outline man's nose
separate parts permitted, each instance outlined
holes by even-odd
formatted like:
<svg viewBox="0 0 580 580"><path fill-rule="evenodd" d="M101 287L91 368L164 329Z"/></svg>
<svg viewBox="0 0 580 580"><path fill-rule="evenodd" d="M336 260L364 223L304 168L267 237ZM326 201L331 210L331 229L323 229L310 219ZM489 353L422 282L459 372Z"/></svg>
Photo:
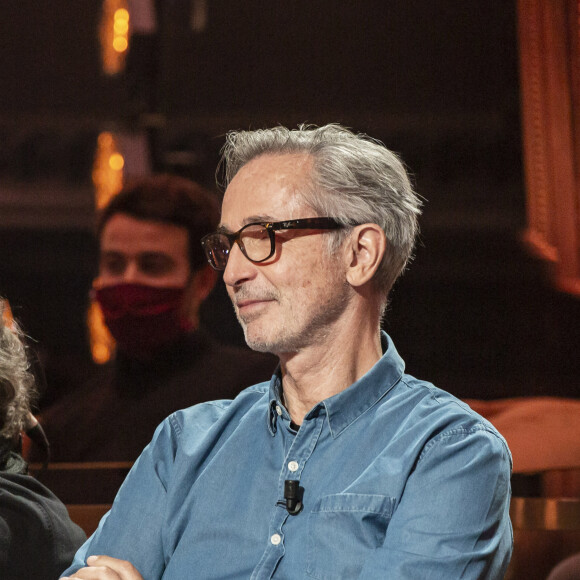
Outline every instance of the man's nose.
<svg viewBox="0 0 580 580"><path fill-rule="evenodd" d="M230 250L226 267L224 271L223 278L225 283L230 286L237 286L244 282L253 278L256 273L256 265L248 259L243 253L237 243L234 243Z"/></svg>
<svg viewBox="0 0 580 580"><path fill-rule="evenodd" d="M137 283L141 282L142 278L142 273L138 265L135 261L129 261L126 266L122 274L122 281L125 283Z"/></svg>

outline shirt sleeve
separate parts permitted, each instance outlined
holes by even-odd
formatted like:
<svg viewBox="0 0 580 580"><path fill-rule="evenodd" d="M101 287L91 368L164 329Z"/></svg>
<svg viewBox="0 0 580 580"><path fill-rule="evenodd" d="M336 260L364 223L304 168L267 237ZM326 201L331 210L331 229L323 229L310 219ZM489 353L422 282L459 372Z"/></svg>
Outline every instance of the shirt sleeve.
<svg viewBox="0 0 580 580"><path fill-rule="evenodd" d="M157 428L150 444L146 447L127 476L114 501L112 508L101 521L97 530L76 553L72 564L61 576L68 576L86 565L86 558L92 555L107 555L117 558L130 561L146 580L158 579L162 576L165 563L162 536L168 487L172 476L178 436L175 422L170 417Z"/></svg>
<svg viewBox="0 0 580 580"><path fill-rule="evenodd" d="M483 424L469 429L457 429L439 434L427 444L407 482L405 490L389 524L383 545L375 550L365 563L360 578L366 580L389 577L401 580L415 580L419 578L427 580L476 579L497 580L502 579L510 559L513 543L511 523L509 518L511 459L507 444Z"/></svg>

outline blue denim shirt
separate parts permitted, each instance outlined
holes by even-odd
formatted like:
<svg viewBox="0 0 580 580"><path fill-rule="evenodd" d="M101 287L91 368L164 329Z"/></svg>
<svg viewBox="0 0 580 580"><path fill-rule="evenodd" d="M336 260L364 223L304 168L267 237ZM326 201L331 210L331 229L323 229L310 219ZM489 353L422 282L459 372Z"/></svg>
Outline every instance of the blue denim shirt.
<svg viewBox="0 0 580 580"><path fill-rule="evenodd" d="M235 400L208 402L174 413L160 425L120 489L111 511L104 517L94 535L80 549L66 575L83 566L88 555L107 555L131 561L146 580L223 579L389 579L408 580L502 579L513 547L509 514L511 457L505 441L487 421L449 394L404 373L404 364L388 336L382 333L384 356L368 373L344 391L315 405L296 432L282 403L280 376L244 390ZM303 511L290 516L284 505L284 480L299 480L303 491Z"/></svg>

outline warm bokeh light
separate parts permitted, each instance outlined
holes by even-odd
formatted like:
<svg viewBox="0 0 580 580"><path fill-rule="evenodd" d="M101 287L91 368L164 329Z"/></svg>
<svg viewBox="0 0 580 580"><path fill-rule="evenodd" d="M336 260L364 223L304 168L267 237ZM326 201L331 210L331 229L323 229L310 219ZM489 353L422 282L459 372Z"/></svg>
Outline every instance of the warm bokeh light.
<svg viewBox="0 0 580 580"><path fill-rule="evenodd" d="M91 352L93 360L98 364L104 364L110 360L115 348L115 342L113 338L105 325L101 309L96 302L92 302L89 308L87 316L87 323Z"/></svg>
<svg viewBox="0 0 580 580"><path fill-rule="evenodd" d="M128 24L129 18L129 13L127 9L117 9L114 14L114 15L115 22L127 22Z"/></svg>
<svg viewBox="0 0 580 580"><path fill-rule="evenodd" d="M119 153L113 153L109 158L109 165L111 169L115 171L119 171L123 169L124 165L124 160L123 156Z"/></svg>
<svg viewBox="0 0 580 580"><path fill-rule="evenodd" d="M129 47L130 29L129 22L130 18L127 0L103 0L102 13L99 33L101 48L103 70L107 74L111 75L120 73L124 70L126 55Z"/></svg>
<svg viewBox="0 0 580 580"><path fill-rule="evenodd" d="M126 51L128 47L128 42L126 38L120 37L116 37L113 41L113 47L116 52L121 53Z"/></svg>
<svg viewBox="0 0 580 580"><path fill-rule="evenodd" d="M93 166L92 179L95 190L95 205L97 209L102 208L121 188L123 184L123 176L124 158L118 149L116 141L112 133L108 132L104 132L99 135L97 143L97 149Z"/></svg>
<svg viewBox="0 0 580 580"><path fill-rule="evenodd" d="M93 167L92 178L95 194L95 205L98 210L104 207L112 197L118 193L123 185L123 170L125 163L124 157L119 150L115 136L110 132L102 132L97 138L97 148ZM87 315L87 324L92 358L98 364L104 364L110 359L114 350L115 342L104 323L102 313L97 303L93 302L90 306Z"/></svg>
<svg viewBox="0 0 580 580"><path fill-rule="evenodd" d="M119 36L127 34L129 29L128 20L121 19L115 18L114 23L114 33Z"/></svg>
<svg viewBox="0 0 580 580"><path fill-rule="evenodd" d="M113 141L113 135L109 132L103 132L99 134L98 139L98 144L99 146L103 146L110 145Z"/></svg>
<svg viewBox="0 0 580 580"><path fill-rule="evenodd" d="M129 31L129 13L127 9L122 8L115 11L113 21L113 47L116 52L124 52L128 49Z"/></svg>
<svg viewBox="0 0 580 580"><path fill-rule="evenodd" d="M9 302L5 299L0 299L0 307L4 324L10 328L13 326L13 317Z"/></svg>

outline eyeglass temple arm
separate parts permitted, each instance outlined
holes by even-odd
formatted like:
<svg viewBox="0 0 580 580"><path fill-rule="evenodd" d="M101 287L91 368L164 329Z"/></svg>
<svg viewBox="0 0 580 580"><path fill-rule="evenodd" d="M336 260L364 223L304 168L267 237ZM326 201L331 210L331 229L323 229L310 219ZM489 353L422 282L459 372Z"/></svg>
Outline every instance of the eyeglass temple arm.
<svg viewBox="0 0 580 580"><path fill-rule="evenodd" d="M315 229L338 229L346 226L343 224L331 218L303 218L301 219L289 220L267 224L266 228L276 231L286 229L306 229L310 228Z"/></svg>

